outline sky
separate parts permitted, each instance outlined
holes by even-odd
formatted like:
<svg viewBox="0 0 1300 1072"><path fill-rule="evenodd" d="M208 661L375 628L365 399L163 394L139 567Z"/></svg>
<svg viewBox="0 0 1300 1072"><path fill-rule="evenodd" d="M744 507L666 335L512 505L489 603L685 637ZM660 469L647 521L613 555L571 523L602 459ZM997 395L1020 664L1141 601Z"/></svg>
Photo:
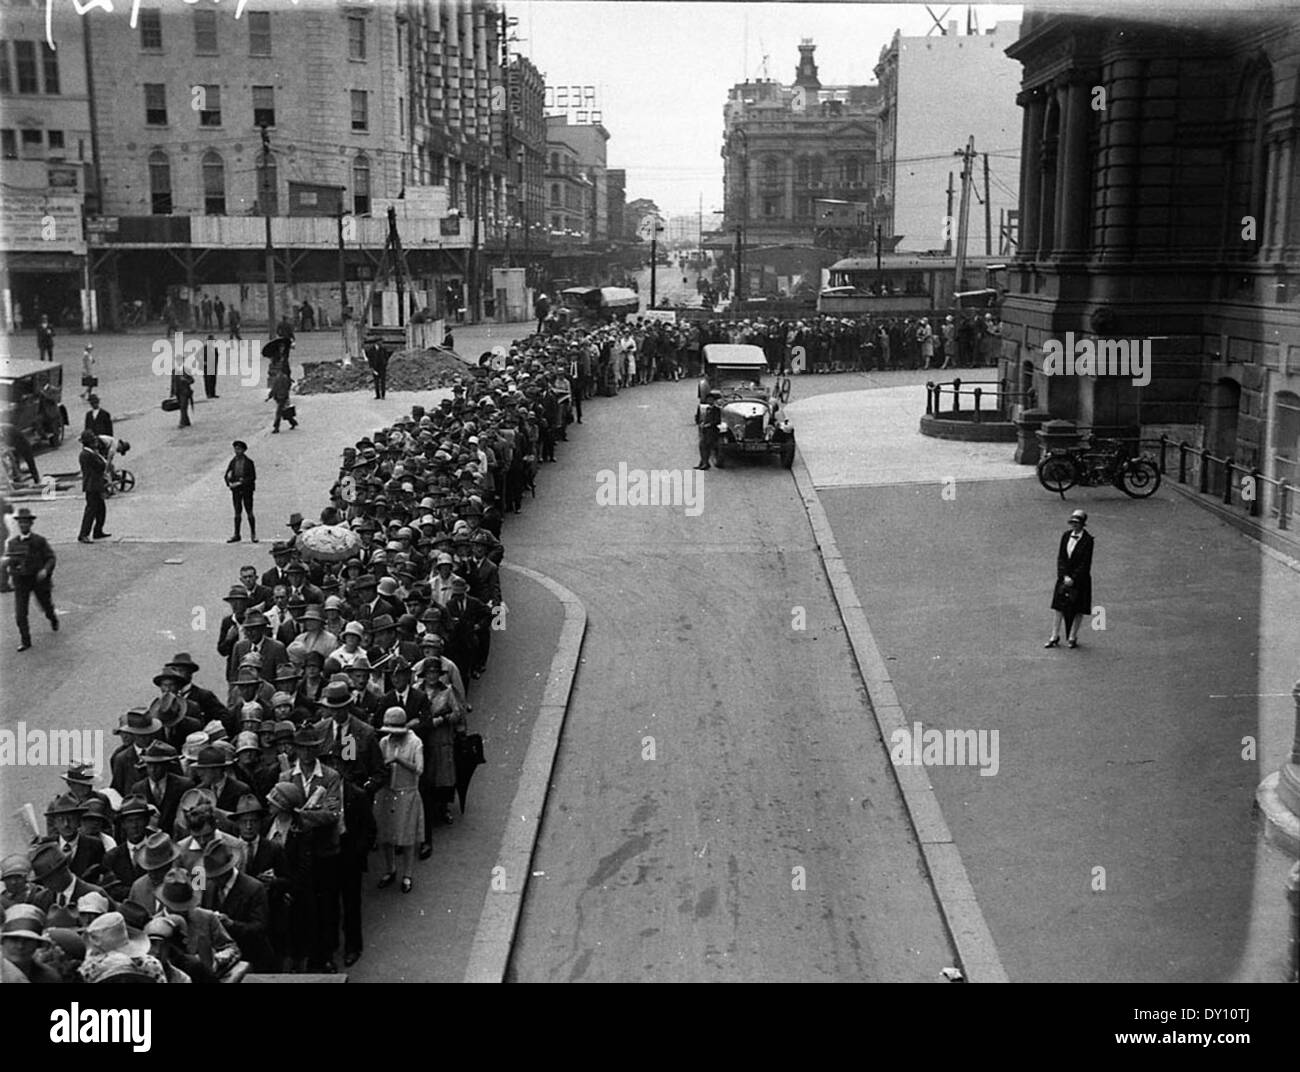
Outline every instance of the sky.
<svg viewBox="0 0 1300 1072"><path fill-rule="evenodd" d="M649 197L668 215L691 213L722 209L722 112L730 87L748 78L767 76L785 84L793 82L800 40L808 36L818 46L815 55L822 84L876 84L873 69L897 29L907 36L923 36L934 24L924 4L828 3L576 2L569 0L526 0L507 3L508 15L519 18L517 50L532 60L551 85L595 86L603 124L608 131L607 165L628 170L627 201ZM981 32L999 21L1020 21L1021 5L970 5ZM929 4L945 21L957 20L964 34L968 5Z"/></svg>

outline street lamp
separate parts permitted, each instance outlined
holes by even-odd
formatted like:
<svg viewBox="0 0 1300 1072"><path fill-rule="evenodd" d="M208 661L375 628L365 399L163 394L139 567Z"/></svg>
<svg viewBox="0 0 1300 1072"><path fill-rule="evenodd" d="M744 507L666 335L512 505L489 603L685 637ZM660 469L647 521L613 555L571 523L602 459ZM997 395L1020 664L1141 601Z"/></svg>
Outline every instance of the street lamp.
<svg viewBox="0 0 1300 1072"><path fill-rule="evenodd" d="M738 127L733 132L733 138L739 138L742 146L741 158L741 209L736 228L736 256L735 285L733 291L733 307L739 313L743 283L744 232L748 214L748 148L746 131Z"/></svg>

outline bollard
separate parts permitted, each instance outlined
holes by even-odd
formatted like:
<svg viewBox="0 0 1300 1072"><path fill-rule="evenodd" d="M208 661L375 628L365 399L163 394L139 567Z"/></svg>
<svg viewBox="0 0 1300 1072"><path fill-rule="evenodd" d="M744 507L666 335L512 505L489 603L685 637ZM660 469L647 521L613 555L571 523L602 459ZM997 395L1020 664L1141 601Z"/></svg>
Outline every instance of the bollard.
<svg viewBox="0 0 1300 1072"><path fill-rule="evenodd" d="M1179 446L1179 472L1178 479L1180 483L1186 484L1186 472L1187 446L1186 442L1180 441Z"/></svg>
<svg viewBox="0 0 1300 1072"><path fill-rule="evenodd" d="M980 387L976 387L973 392L974 398L974 423L981 423L981 398L982 390Z"/></svg>
<svg viewBox="0 0 1300 1072"><path fill-rule="evenodd" d="M1230 456L1224 459L1224 493L1223 502L1227 505L1232 505L1232 479L1234 467L1234 459Z"/></svg>
<svg viewBox="0 0 1300 1072"><path fill-rule="evenodd" d="M1259 518L1261 509L1260 504L1263 488L1262 472L1255 466L1250 474L1253 484L1253 497L1250 506L1250 516Z"/></svg>
<svg viewBox="0 0 1300 1072"><path fill-rule="evenodd" d="M952 412L956 413L960 411L960 397L961 379L954 379L951 385L953 393L953 408Z"/></svg>
<svg viewBox="0 0 1300 1072"><path fill-rule="evenodd" d="M932 415L935 413L934 400L935 384L931 381L927 381L926 385L926 415Z"/></svg>

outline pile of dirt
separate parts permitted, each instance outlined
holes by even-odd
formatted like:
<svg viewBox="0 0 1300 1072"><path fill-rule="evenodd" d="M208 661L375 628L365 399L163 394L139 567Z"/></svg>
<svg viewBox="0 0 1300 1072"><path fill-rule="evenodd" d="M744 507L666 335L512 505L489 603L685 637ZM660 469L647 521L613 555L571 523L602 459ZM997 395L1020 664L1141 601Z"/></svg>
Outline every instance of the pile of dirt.
<svg viewBox="0 0 1300 1072"><path fill-rule="evenodd" d="M406 350L395 352L388 363L387 388L392 391L416 391L451 386L457 378L467 380L474 375L474 367L452 352L444 349L433 348L425 350ZM304 362L302 379L294 387L299 394L340 393L373 389L373 374L364 358L355 359L351 367L345 367L339 362Z"/></svg>

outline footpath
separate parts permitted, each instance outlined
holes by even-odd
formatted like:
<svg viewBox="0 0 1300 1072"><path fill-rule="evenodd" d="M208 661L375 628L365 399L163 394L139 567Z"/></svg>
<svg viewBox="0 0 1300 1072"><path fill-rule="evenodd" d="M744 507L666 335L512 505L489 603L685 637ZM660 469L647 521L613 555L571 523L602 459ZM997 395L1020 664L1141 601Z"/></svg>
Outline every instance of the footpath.
<svg viewBox="0 0 1300 1072"><path fill-rule="evenodd" d="M898 772L941 810L976 903L943 904L951 919L985 921L988 941L973 946L981 960L1013 981L1280 981L1288 937L1284 887L1291 860L1264 842L1253 806L1257 785L1287 758L1293 730L1300 576L1248 538L1170 488L1137 502L1110 488L1074 489L1063 502L1040 487L1031 468L1010 463L1011 447L930 440L917 431L925 390L917 385L861 390L828 380L798 380L789 411L798 428L808 493L819 502L877 652L855 652L865 675L891 688L899 706L883 713L924 742L926 730L971 732L985 750L976 757L922 752L923 766ZM1086 509L1095 539L1093 622L1084 624L1078 649L1045 650L1057 541L1075 507ZM940 899L964 886L935 875Z"/></svg>

